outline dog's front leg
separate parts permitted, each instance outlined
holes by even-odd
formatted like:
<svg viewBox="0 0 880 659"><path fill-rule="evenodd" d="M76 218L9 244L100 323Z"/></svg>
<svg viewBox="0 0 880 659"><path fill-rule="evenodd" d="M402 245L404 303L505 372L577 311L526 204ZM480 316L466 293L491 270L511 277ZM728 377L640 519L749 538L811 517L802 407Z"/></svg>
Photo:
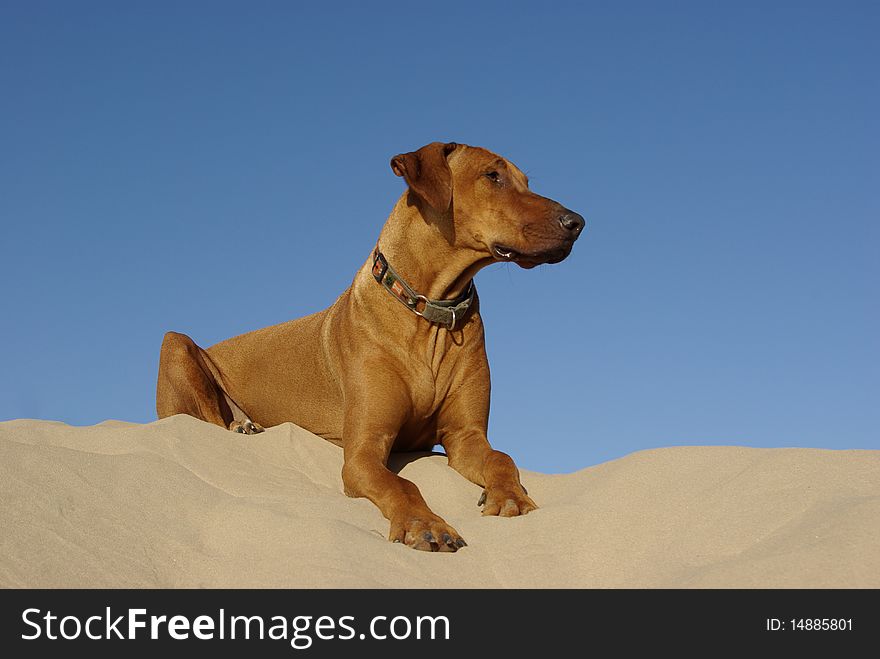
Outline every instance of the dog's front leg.
<svg viewBox="0 0 880 659"><path fill-rule="evenodd" d="M456 551L466 544L456 530L431 511L414 483L394 473L387 468L387 460L402 421L394 412L395 406L378 406L374 398L366 405L355 404L348 407L343 433L344 463L342 474L345 493L352 497L364 497L373 502L390 522L389 541L403 543L412 548L427 551Z"/></svg>
<svg viewBox="0 0 880 659"><path fill-rule="evenodd" d="M503 452L492 449L484 433L463 430L448 434L442 443L449 459L449 465L469 480L485 488L477 505L483 505L482 514L510 517L526 514L538 508L521 483L518 469L510 456Z"/></svg>
<svg viewBox="0 0 880 659"><path fill-rule="evenodd" d="M478 504L483 506L482 514L509 517L523 515L538 508L521 483L519 472L512 458L505 453L492 449L487 438L489 399L488 386L479 378L473 378L470 384L463 385L445 403L438 416L438 428L441 444L447 454L450 466L472 482L485 488ZM488 369L486 369L486 382L488 382Z"/></svg>

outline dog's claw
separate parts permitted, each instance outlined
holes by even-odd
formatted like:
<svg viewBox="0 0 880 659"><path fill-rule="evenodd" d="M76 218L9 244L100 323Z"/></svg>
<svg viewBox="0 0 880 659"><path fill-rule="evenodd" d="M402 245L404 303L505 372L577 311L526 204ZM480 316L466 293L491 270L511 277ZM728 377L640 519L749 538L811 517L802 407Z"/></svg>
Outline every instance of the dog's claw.
<svg viewBox="0 0 880 659"><path fill-rule="evenodd" d="M393 542L400 542L416 550L431 552L455 552L464 545L464 542L453 528L447 525L441 518L429 513L423 516L417 516L404 520L393 519L388 538Z"/></svg>
<svg viewBox="0 0 880 659"><path fill-rule="evenodd" d="M461 548L467 546L467 544L462 538L458 538L455 542L455 545L459 548Z"/></svg>
<svg viewBox="0 0 880 659"><path fill-rule="evenodd" d="M537 504L529 497L525 489L520 483L509 488L495 487L485 489L479 503L483 506L482 515L487 516L513 517L526 514L538 508Z"/></svg>
<svg viewBox="0 0 880 659"><path fill-rule="evenodd" d="M234 421L230 424L229 429L237 433L251 435L260 433L265 431L263 427L249 420L243 421Z"/></svg>
<svg viewBox="0 0 880 659"><path fill-rule="evenodd" d="M484 490L481 495L477 504L478 507L482 506L485 504L487 496L487 492L488 491Z"/></svg>

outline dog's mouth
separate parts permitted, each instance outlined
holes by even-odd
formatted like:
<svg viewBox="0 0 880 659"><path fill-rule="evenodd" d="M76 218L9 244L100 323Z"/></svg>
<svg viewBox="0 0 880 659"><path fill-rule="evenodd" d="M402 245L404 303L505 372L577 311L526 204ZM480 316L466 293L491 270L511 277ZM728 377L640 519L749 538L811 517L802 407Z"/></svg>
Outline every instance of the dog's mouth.
<svg viewBox="0 0 880 659"><path fill-rule="evenodd" d="M558 263L566 258L571 250L571 245L549 250L528 253L518 251L508 246L496 243L492 245L491 250L493 256L497 261L512 262L526 269L532 268L542 264L553 264Z"/></svg>
<svg viewBox="0 0 880 659"><path fill-rule="evenodd" d="M492 246L493 255L498 259L504 261L512 261L520 254L515 250L507 246L496 244Z"/></svg>

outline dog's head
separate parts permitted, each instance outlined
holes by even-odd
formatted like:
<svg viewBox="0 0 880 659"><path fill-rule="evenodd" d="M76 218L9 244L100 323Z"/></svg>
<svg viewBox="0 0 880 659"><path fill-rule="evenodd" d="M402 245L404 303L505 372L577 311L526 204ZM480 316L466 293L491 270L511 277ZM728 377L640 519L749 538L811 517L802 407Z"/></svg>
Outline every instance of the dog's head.
<svg viewBox="0 0 880 659"><path fill-rule="evenodd" d="M434 142L416 151L397 155L391 161L391 167L395 174L405 179L414 202L422 206L423 214L447 225L444 233L461 246L481 252L498 261L513 261L525 269L544 263L557 263L567 257L585 225L583 217L552 200L531 192L526 175L511 162L485 149L460 144Z"/></svg>

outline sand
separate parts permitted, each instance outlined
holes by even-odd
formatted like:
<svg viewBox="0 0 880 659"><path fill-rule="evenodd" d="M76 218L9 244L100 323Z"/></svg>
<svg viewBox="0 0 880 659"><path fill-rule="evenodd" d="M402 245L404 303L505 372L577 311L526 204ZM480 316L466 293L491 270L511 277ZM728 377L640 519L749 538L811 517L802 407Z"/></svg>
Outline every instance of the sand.
<svg viewBox="0 0 880 659"><path fill-rule="evenodd" d="M523 471L523 481L542 509L519 519L482 518L476 503L482 490L449 468L443 455L410 456L395 463L401 474L417 483L430 506L461 532L470 545L456 554L427 554L387 542L388 523L369 501L345 498L341 485L342 450L289 423L257 436L244 437L182 415L143 425L112 421L89 427L73 427L58 422L19 420L0 423L0 587L392 587L521 588L880 587L880 451L751 448L720 446L666 448L640 452L565 476Z"/></svg>

